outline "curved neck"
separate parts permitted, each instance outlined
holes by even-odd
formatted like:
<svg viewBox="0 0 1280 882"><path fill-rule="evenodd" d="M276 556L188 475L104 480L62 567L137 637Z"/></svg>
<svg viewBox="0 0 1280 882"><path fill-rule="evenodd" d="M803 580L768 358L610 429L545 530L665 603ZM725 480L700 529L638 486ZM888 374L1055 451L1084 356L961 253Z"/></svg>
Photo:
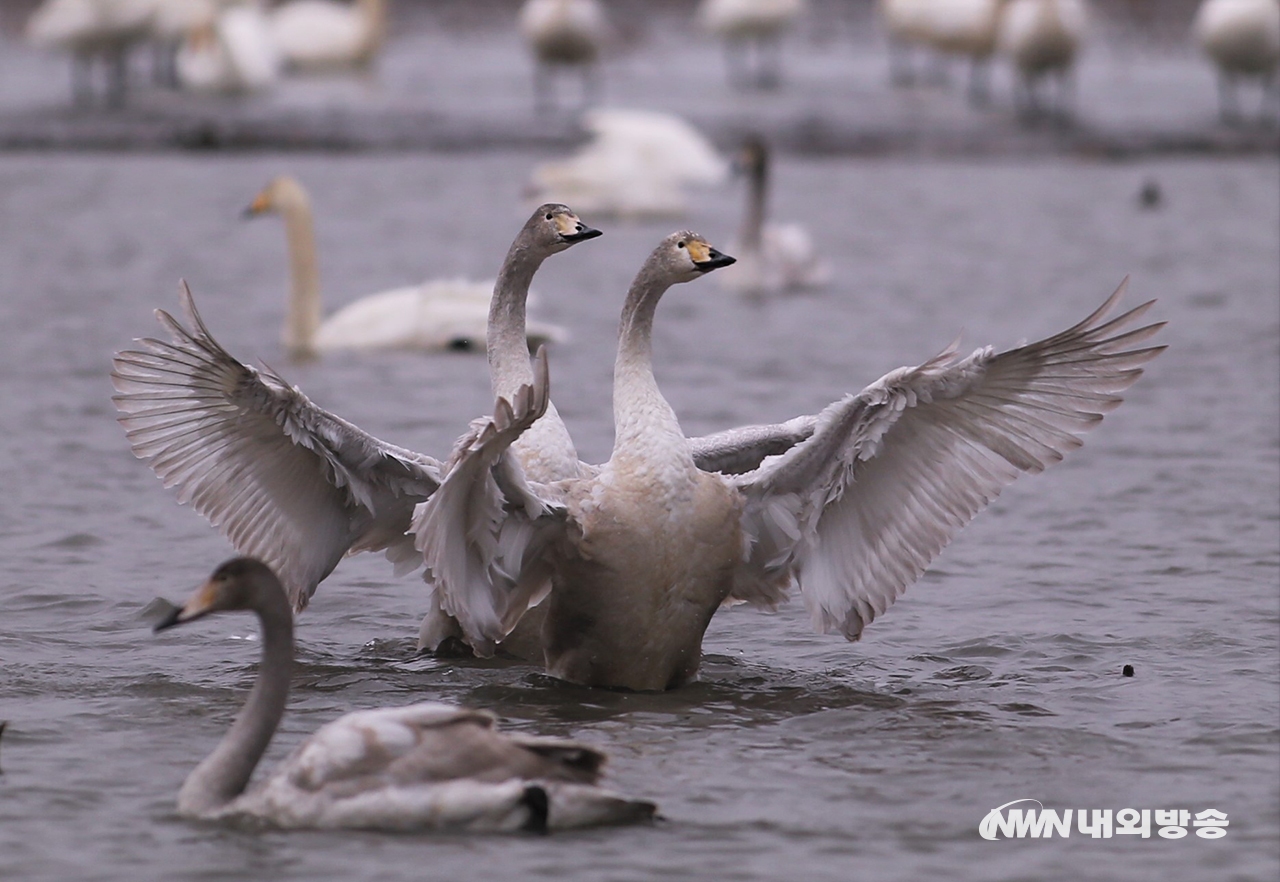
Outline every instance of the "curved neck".
<svg viewBox="0 0 1280 882"><path fill-rule="evenodd" d="M748 171L748 193L746 211L740 235L740 243L744 250L758 250L761 245L766 208L768 177L768 159L761 155Z"/></svg>
<svg viewBox="0 0 1280 882"><path fill-rule="evenodd" d="M255 609L261 624L262 649L257 679L246 702L220 743L189 775L179 793L178 808L183 815L208 815L228 804L244 791L255 768L266 749L284 713L290 684L293 655L293 630L292 613L282 590L263 593L267 600Z"/></svg>
<svg viewBox="0 0 1280 882"><path fill-rule="evenodd" d="M375 55L380 48L385 38L387 25L386 18L386 0L357 0L356 6L365 29L362 41L360 53L361 59L368 61Z"/></svg>
<svg viewBox="0 0 1280 882"><path fill-rule="evenodd" d="M657 304L671 283L663 275L652 259L640 270L628 293L621 319L618 350L615 364L613 397L615 425L614 459L632 449L651 455L654 450L669 448L652 444L656 436L683 436L674 412L658 388L652 365L652 325Z"/></svg>
<svg viewBox="0 0 1280 882"><path fill-rule="evenodd" d="M322 308L312 215L309 203L299 200L280 209L286 232L289 257L291 286L282 336L282 342L291 357L306 357L314 354L314 340L322 319Z"/></svg>
<svg viewBox="0 0 1280 882"><path fill-rule="evenodd" d="M487 334L487 352L490 369L492 390L496 396L511 397L520 386L532 383L534 379L526 337L526 303L532 278L545 258L543 254L535 252L521 234L512 244L499 271L490 305Z"/></svg>

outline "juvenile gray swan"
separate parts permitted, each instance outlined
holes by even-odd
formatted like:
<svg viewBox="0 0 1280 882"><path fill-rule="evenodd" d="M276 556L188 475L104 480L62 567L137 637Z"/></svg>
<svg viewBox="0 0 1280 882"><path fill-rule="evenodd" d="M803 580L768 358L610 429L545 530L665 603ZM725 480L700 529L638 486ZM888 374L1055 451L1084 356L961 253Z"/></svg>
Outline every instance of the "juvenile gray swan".
<svg viewBox="0 0 1280 882"><path fill-rule="evenodd" d="M245 819L285 828L356 828L398 830L534 831L637 822L653 817L653 803L628 799L595 786L606 756L594 748L571 741L500 734L490 713L432 702L353 712L320 728L255 789L245 790L283 715L289 690L293 655L293 615L283 586L269 567L254 559L241 557L222 564L182 607L175 607L154 627L158 632L218 612L251 611L259 617L263 646L257 680L247 701L221 742L189 776L177 796L180 814L202 820Z"/></svg>
<svg viewBox="0 0 1280 882"><path fill-rule="evenodd" d="M535 603L541 611L545 665L551 675L586 685L643 690L674 689L697 675L704 632L718 605L740 601L772 609L798 586L816 629L855 639L909 587L964 525L1019 474L1041 471L1081 444L1079 435L1096 426L1164 346L1137 347L1163 325L1134 326L1154 301L1107 320L1125 285L1084 321L1054 336L998 354L989 346L959 359L955 344L920 366L899 368L810 418L798 419L811 433L750 470L733 475L704 473L653 375L650 337L657 302L669 287L731 262L694 233L681 232L664 239L637 275L624 305L614 377L615 446L608 462L571 479L546 484L528 480L508 448L537 417L546 381L537 377L527 405L478 422L457 443L440 487L413 515L417 543L441 606L457 619L473 649L488 653Z"/></svg>

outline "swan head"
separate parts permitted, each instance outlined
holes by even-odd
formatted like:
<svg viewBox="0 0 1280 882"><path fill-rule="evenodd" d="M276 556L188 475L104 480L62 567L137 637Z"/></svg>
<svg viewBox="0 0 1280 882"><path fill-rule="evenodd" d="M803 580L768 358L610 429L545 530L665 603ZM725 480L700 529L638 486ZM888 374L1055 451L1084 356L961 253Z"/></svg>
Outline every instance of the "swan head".
<svg viewBox="0 0 1280 882"><path fill-rule="evenodd" d="M598 237L602 235L601 231L591 228L581 221L568 206L557 203L546 203L536 209L525 226L525 233L528 244L549 254L558 253L579 242Z"/></svg>
<svg viewBox="0 0 1280 882"><path fill-rule="evenodd" d="M152 628L156 632L196 620L213 613L242 610L257 610L277 599L288 610L288 601L282 586L272 570L265 564L253 558L239 557L228 561L219 566L204 584L199 587L181 607L167 603L168 609Z"/></svg>
<svg viewBox="0 0 1280 882"><path fill-rule="evenodd" d="M699 234L687 230L674 233L664 239L650 256L648 263L650 269L667 277L674 283L689 282L715 269L735 264L736 259L720 252L712 246Z"/></svg>
<svg viewBox="0 0 1280 882"><path fill-rule="evenodd" d="M254 217L268 213L285 211L296 208L309 208L309 197L304 187L295 178L286 175L274 178L256 196L244 212L244 217Z"/></svg>

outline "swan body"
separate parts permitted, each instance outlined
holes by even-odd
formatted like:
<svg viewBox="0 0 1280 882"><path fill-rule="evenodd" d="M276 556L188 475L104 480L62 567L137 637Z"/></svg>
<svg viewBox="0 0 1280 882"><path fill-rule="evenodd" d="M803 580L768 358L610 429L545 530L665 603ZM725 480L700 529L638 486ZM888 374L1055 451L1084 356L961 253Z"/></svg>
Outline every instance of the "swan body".
<svg viewBox="0 0 1280 882"><path fill-rule="evenodd" d="M307 70L317 70L368 65L376 57L385 36L386 18L385 0L355 0L351 4L333 0L290 0L275 9L271 15L271 28L275 41L287 64L292 67Z"/></svg>
<svg viewBox="0 0 1280 882"><path fill-rule="evenodd" d="M567 202L589 213L630 218L681 216L687 209L686 188L718 184L727 177L727 164L706 138L682 118L660 112L613 109L587 112L584 123L592 138L570 159L539 165L533 173L529 189L535 199Z"/></svg>
<svg viewBox="0 0 1280 882"><path fill-rule="evenodd" d="M765 222L769 171L769 150L762 139L750 138L740 151L736 165L748 180L747 205L742 228L735 243L737 263L722 270L716 277L724 288L752 295L762 296L826 285L830 278L830 269L820 258L810 235L804 227L794 223L782 224Z"/></svg>
<svg viewBox="0 0 1280 882"><path fill-rule="evenodd" d="M940 54L961 56L970 62L969 97L972 104L983 104L989 99L988 76L988 65L996 50L1000 19L1007 0L940 0L929 7L926 37L928 44Z"/></svg>
<svg viewBox="0 0 1280 882"><path fill-rule="evenodd" d="M1192 29L1201 47L1219 70L1220 106L1224 119L1231 120L1239 115L1236 93L1238 79L1255 77L1261 80L1265 90L1274 90L1277 80L1277 68L1280 63L1280 0L1205 0L1197 11Z"/></svg>
<svg viewBox="0 0 1280 882"><path fill-rule="evenodd" d="M806 8L805 0L702 0L697 13L702 26L724 42L730 82L739 87L774 87L780 82L780 43L782 38L795 24ZM753 47L756 53L754 63L750 57Z"/></svg>
<svg viewBox="0 0 1280 882"><path fill-rule="evenodd" d="M175 61L178 83L189 91L228 93L260 91L273 85L278 79L282 65L281 57L272 39L265 15L255 4L232 6L217 14L210 24L195 29L179 48Z"/></svg>
<svg viewBox="0 0 1280 882"><path fill-rule="evenodd" d="M80 105L93 100L92 67L95 60L100 61L106 71L105 101L110 106L123 105L127 84L127 55L132 46L146 38L154 11L155 0L45 0L28 18L25 29L25 38L32 46L70 53L73 62L72 77L73 99Z"/></svg>
<svg viewBox="0 0 1280 882"><path fill-rule="evenodd" d="M503 735L495 730L491 714L433 702L353 712L327 724L304 742L254 790L246 788L284 713L293 658L293 622L285 591L269 566L248 557L224 562L182 608L174 606L156 626L157 632L223 611L252 611L259 617L262 633L262 656L255 685L246 704L217 748L191 773L179 793L178 810L185 817L206 820L247 819L283 828L353 828L394 830L535 831L636 822L653 817L653 803L628 799L595 786L606 756L593 747L571 741Z"/></svg>
<svg viewBox="0 0 1280 882"><path fill-rule="evenodd" d="M1041 109L1037 88L1039 83L1047 77L1057 78L1059 90L1058 113L1065 113L1065 95L1070 74L1085 33L1087 14L1083 0L1010 0L1000 20L998 46L1013 65L1020 89L1024 112L1038 113Z"/></svg>
<svg viewBox="0 0 1280 882"><path fill-rule="evenodd" d="M156 314L169 339L144 338L137 349L116 353L112 374L120 420L135 455L148 462L161 480L223 534L240 553L265 560L284 582L295 611L303 610L319 585L348 553L382 550L401 574L422 562L407 534L414 505L426 499L438 486L441 464L433 457L389 444L319 407L277 373L244 365L222 348L209 332L184 284L180 295L186 325L161 310ZM531 376L523 311L530 281L545 258L596 235L564 206L547 205L531 216L514 242L494 290L495 309L488 340L495 387L511 396ZM733 440L709 454L736 460L746 446ZM546 454L547 459L560 462L570 454ZM553 428L548 445L557 443Z"/></svg>
<svg viewBox="0 0 1280 882"><path fill-rule="evenodd" d="M526 0L519 13L519 30L535 59L535 96L541 108L553 104L552 78L556 70L576 71L582 78L583 103L591 103L598 89L598 61L609 34L609 26L602 5L596 0Z"/></svg>
<svg viewBox="0 0 1280 882"><path fill-rule="evenodd" d="M653 379L649 337L653 308L667 284L682 280L714 251L687 232L668 238L636 277L624 310L614 382L615 446L609 462L579 479L546 484L528 481L505 450L527 425L536 423L548 380L542 376L522 395L500 402L492 419L477 421L456 445L439 490L415 511L413 528L433 589L479 653L487 652L534 602L543 610L542 630L548 672L585 685L646 690L672 689L696 675L704 628L720 603L746 602L771 609L798 587L818 632L838 632L852 641L895 600L970 519L1020 474L1041 471L1081 444L1079 435L1096 426L1163 347L1133 348L1159 331L1160 324L1134 327L1151 302L1108 320L1124 286L1083 322L1049 338L997 354L990 346L960 359L954 345L919 366L900 368L816 414L805 437L739 475L711 475L694 468L693 451Z"/></svg>
<svg viewBox="0 0 1280 882"><path fill-rule="evenodd" d="M459 280L424 283L370 295L352 303L323 320L310 198L300 182L285 175L272 180L249 206L248 214L279 213L284 220L290 255L291 288L282 341L292 357L303 358L344 349L416 349L425 350L468 349L484 344L491 286ZM535 344L563 338L563 331L553 325L537 323L526 328Z"/></svg>

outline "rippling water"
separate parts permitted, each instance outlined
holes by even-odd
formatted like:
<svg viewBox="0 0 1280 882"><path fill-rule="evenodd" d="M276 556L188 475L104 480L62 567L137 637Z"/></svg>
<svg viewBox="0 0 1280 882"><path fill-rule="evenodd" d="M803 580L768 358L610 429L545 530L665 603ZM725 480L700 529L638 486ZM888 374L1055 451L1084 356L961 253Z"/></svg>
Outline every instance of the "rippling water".
<svg viewBox="0 0 1280 882"><path fill-rule="evenodd" d="M473 157L0 157L0 389L4 501L0 508L0 718L10 721L0 749L0 877L18 879L364 879L473 877L535 879L1269 879L1280 866L1280 650L1277 645L1280 541L1280 272L1277 164L1269 160L1008 164L782 161L776 214L806 222L835 264L837 282L827 291L755 306L731 299L709 281L672 290L657 319L659 378L690 434L809 412L897 366L928 357L964 328L967 342L1008 345L1076 322L1132 272L1131 302L1157 296L1170 348L1081 450L1060 467L1012 486L857 645L813 634L798 604L771 615L735 608L712 621L701 682L668 695L619 694L565 686L524 665L440 662L412 653L425 593L416 576L397 580L377 556L344 562L299 622L300 665L290 712L266 760L276 761L317 725L353 708L439 697L495 709L508 728L584 738L611 751L611 785L659 801L666 819L651 827L539 838L253 833L192 825L175 817L172 798L187 771L217 741L255 674L254 624L225 616L173 636L152 637L138 615L157 593L179 599L230 550L130 455L110 401L109 354L157 328L149 311L176 305L176 279L188 278L214 334L236 355L270 361L318 402L387 440L441 455L468 420L492 407L480 356L345 356L306 366L288 366L276 342L284 285L283 234L270 219L241 224L236 213L270 174L292 169L313 188L329 305L429 275L491 275L522 218L512 201L533 158L495 153ZM670 224L628 226L598 220L608 235L549 262L537 281L540 316L570 326L574 337L551 356L555 398L588 460L604 459L611 441L609 382L615 321L628 277ZM1056 808L1217 808L1231 817L1226 838L982 841L976 827L989 809L1022 797ZM739 193L708 193L689 224L724 245L735 230ZM1161 184L1164 207L1142 212L1134 196L1148 176Z"/></svg>

